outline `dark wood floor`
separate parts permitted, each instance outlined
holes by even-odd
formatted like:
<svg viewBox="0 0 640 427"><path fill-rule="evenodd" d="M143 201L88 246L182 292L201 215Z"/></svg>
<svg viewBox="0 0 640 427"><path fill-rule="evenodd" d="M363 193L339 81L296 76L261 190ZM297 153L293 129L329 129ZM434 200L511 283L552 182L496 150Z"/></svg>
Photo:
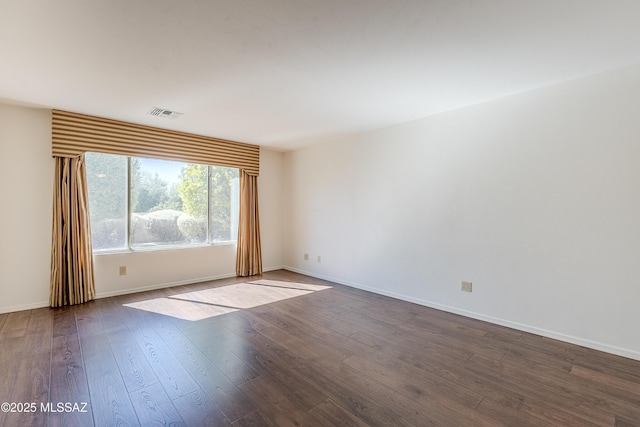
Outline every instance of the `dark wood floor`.
<svg viewBox="0 0 640 427"><path fill-rule="evenodd" d="M244 281L231 279L98 300L84 305L55 310L41 309L0 315L0 402L12 403L15 410L31 409L34 402L37 412L0 412L0 426L49 426L173 425L202 426L362 426L366 425L509 426L640 426L640 362L532 335L284 271L265 273L263 279L329 286L325 289L267 282L260 285L233 286ZM185 320L147 310L169 313L191 319Z"/></svg>

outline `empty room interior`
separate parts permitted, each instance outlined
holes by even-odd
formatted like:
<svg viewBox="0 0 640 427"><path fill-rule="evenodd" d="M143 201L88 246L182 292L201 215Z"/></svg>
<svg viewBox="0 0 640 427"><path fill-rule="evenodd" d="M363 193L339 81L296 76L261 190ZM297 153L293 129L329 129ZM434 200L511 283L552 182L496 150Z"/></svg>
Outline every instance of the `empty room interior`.
<svg viewBox="0 0 640 427"><path fill-rule="evenodd" d="M210 425L215 426L640 426L640 156L640 3L633 1L382 0L310 1L269 0L229 1L0 1L0 261L0 426Z"/></svg>

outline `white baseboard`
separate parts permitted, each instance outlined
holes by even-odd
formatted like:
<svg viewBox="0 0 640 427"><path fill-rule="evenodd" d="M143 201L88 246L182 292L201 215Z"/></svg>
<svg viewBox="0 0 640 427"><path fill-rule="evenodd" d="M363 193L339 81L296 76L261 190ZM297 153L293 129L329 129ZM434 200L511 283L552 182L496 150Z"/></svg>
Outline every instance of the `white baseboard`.
<svg viewBox="0 0 640 427"><path fill-rule="evenodd" d="M0 314L15 312L34 309L44 308L49 306L49 301L27 304L15 306L5 307L0 307Z"/></svg>
<svg viewBox="0 0 640 427"><path fill-rule="evenodd" d="M288 266L284 266L283 268L290 271L329 281L351 287L409 302L443 311L448 312L483 321L550 338L624 357L636 360L640 360L640 352L565 334L558 332L540 328L533 326L491 316L429 301L405 295L374 288L368 286L310 272Z"/></svg>
<svg viewBox="0 0 640 427"><path fill-rule="evenodd" d="M236 277L236 273L228 273L226 274L196 278L178 281L164 283L134 288L129 288L120 290L104 292L100 292L96 294L96 299L98 299L134 293L166 288L170 287L186 285L222 279ZM273 266L264 268L263 271L272 271L285 268L282 266Z"/></svg>
<svg viewBox="0 0 640 427"><path fill-rule="evenodd" d="M96 299L98 299L147 291L166 288L170 287L186 285L215 280L233 277L235 277L235 273L226 274L204 277L196 278L178 281L161 283L152 285L133 288L129 288L112 291L102 292L96 292Z"/></svg>

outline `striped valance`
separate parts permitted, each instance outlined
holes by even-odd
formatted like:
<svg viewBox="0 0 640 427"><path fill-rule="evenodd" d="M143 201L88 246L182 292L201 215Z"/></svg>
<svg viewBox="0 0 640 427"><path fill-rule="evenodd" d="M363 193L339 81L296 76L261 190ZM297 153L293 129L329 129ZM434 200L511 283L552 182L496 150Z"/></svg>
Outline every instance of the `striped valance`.
<svg viewBox="0 0 640 427"><path fill-rule="evenodd" d="M196 135L74 113L53 110L52 119L52 155L56 157L75 157L85 152L95 152L162 159L239 168L254 176L259 175L259 146L255 145Z"/></svg>

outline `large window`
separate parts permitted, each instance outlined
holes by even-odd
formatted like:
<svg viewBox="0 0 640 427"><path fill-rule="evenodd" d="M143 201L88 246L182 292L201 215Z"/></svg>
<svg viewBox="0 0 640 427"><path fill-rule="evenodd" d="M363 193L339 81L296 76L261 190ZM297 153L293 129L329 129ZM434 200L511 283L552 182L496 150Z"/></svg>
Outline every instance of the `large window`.
<svg viewBox="0 0 640 427"><path fill-rule="evenodd" d="M239 177L239 169L233 168L95 153L85 153L93 249L97 251L131 249L195 246L235 241L237 237Z"/></svg>

